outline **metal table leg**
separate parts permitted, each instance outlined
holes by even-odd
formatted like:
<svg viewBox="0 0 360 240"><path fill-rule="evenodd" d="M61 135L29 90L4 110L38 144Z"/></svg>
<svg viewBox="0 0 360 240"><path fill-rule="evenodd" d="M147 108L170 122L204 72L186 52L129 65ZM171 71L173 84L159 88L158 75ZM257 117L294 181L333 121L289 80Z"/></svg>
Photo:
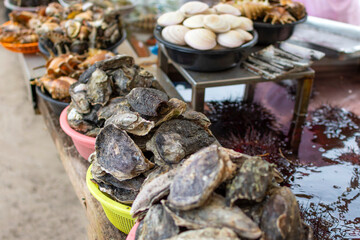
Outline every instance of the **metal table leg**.
<svg viewBox="0 0 360 240"><path fill-rule="evenodd" d="M158 64L160 68L166 75L168 74L169 66L168 59L165 53L163 52L166 50L162 51L162 47L159 47L158 54Z"/></svg>
<svg viewBox="0 0 360 240"><path fill-rule="evenodd" d="M191 101L192 107L195 111L203 112L204 108L205 89L206 88L199 88L195 86L193 86L192 89L192 97Z"/></svg>
<svg viewBox="0 0 360 240"><path fill-rule="evenodd" d="M255 89L256 83L249 83L245 85L245 91L243 101L249 102L253 102Z"/></svg>

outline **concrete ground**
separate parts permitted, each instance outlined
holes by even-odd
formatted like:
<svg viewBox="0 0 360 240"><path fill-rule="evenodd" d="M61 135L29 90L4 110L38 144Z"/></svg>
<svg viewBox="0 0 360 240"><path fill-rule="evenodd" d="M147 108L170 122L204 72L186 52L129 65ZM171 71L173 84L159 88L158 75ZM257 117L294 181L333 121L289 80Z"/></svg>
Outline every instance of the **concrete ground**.
<svg viewBox="0 0 360 240"><path fill-rule="evenodd" d="M35 115L31 103L28 99L27 92L17 54L8 51L0 46L0 159L0 239L13 240L13 239L32 240L54 239L59 240L81 240L86 239L86 228L87 222L85 212L76 196L62 165L54 145L45 125L41 115ZM1 0L0 11L4 11ZM2 13L0 21L4 22Z"/></svg>

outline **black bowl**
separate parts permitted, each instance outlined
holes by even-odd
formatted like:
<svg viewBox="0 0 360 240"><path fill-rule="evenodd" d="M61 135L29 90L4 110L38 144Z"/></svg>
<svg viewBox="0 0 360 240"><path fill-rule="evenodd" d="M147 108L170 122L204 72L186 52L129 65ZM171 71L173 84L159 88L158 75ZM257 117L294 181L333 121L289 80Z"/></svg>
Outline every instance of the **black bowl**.
<svg viewBox="0 0 360 240"><path fill-rule="evenodd" d="M154 35L158 42L164 44L168 55L171 60L179 64L185 68L190 70L204 72L210 72L219 71L231 68L237 66L238 63L245 59L248 53L249 49L255 45L258 39L258 35L256 31L251 32L253 36L253 39L239 47L235 48L225 48L209 50L204 51L191 48L187 46L182 46L170 43L163 39L161 35L162 27L157 26L154 31Z"/></svg>
<svg viewBox="0 0 360 240"><path fill-rule="evenodd" d="M118 46L122 43L123 43L126 38L127 34L125 29L123 27L122 31L122 35L120 39L113 45L105 49L106 50L114 52ZM40 37L38 44L38 47L41 53L45 54L46 56L50 56L49 52L48 51L45 47L45 43L41 39ZM59 55L57 53L57 49L54 47L51 48L55 55ZM61 50L65 52L65 48L63 46Z"/></svg>
<svg viewBox="0 0 360 240"><path fill-rule="evenodd" d="M68 103L62 102L58 100L53 99L50 95L41 91L40 87L37 86L36 88L36 92L38 96L45 100L45 101L49 103L50 106L54 113L58 116L60 116L60 115L64 108L65 108L70 104Z"/></svg>
<svg viewBox="0 0 360 240"><path fill-rule="evenodd" d="M290 38L294 31L296 25L305 22L307 18L307 16L306 16L301 19L295 22L287 24L274 24L255 21L254 22L254 27L258 33L258 41L257 45L268 45L276 43L278 41L284 41Z"/></svg>

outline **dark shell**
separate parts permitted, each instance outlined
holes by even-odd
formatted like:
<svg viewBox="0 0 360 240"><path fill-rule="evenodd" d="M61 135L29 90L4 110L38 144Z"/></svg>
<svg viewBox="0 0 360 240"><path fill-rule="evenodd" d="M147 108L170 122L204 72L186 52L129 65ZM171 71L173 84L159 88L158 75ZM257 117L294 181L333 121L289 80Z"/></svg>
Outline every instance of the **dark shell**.
<svg viewBox="0 0 360 240"><path fill-rule="evenodd" d="M301 220L299 207L296 198L289 188L285 187L282 187L275 190L269 199L267 200L263 210L263 214L261 218L261 228L264 233L264 238L269 240L288 239L297 240L301 240L305 239L305 232Z"/></svg>
<svg viewBox="0 0 360 240"><path fill-rule="evenodd" d="M89 113L83 115L84 120L93 124L94 125L98 126L99 127L103 127L100 125L102 125L104 121L102 119L100 122L97 116L97 111L100 109L101 105L94 105Z"/></svg>
<svg viewBox="0 0 360 240"><path fill-rule="evenodd" d="M89 46L88 42L86 41L74 41L70 46L70 51L78 54L83 54L88 50Z"/></svg>
<svg viewBox="0 0 360 240"><path fill-rule="evenodd" d="M182 114L182 117L185 119L190 120L198 124L207 129L211 124L210 120L206 117L206 115L200 112L199 112L192 110L188 110Z"/></svg>
<svg viewBox="0 0 360 240"><path fill-rule="evenodd" d="M179 210L172 208L163 200L162 203L165 208L173 218L176 225L189 228L190 229L201 229L207 227L212 227L219 228L226 227L231 229L237 233L241 237L249 239L256 239L260 237L262 233L259 227L238 207L227 207L225 203L225 199L219 195L213 194L210 198L208 202L200 208L196 208L191 210L185 211Z"/></svg>
<svg viewBox="0 0 360 240"><path fill-rule="evenodd" d="M108 77L105 72L99 69L96 69L92 74L87 85L88 85L86 95L89 102L93 105L100 104L103 106L108 102L112 93L112 90L111 81Z"/></svg>
<svg viewBox="0 0 360 240"><path fill-rule="evenodd" d="M229 174L228 171L235 171L235 166L229 168L233 169L227 169L230 158L221 152L218 146L212 145L199 151L189 157L180 168L174 178L173 182L170 187L170 192L168 199L170 205L175 208L183 210L187 210L202 206L212 193Z"/></svg>
<svg viewBox="0 0 360 240"><path fill-rule="evenodd" d="M86 97L87 85L79 82L76 82L70 86L69 91L72 101L74 107L76 108L77 112L84 114L89 113L91 109L90 103L88 101Z"/></svg>
<svg viewBox="0 0 360 240"><path fill-rule="evenodd" d="M148 170L153 167L152 163L146 159L141 151L132 140L125 131L119 129L113 125L108 125L102 129L96 139L95 147L96 151L96 157L101 167L108 173L112 175L120 181L130 179L135 177Z"/></svg>
<svg viewBox="0 0 360 240"><path fill-rule="evenodd" d="M165 210L161 204L158 204L151 207L143 221L141 232L138 239L141 240L160 240L167 239L178 234L180 229L175 225L174 221L170 215Z"/></svg>
<svg viewBox="0 0 360 240"><path fill-rule="evenodd" d="M147 143L147 150L152 151L154 154L156 163L159 165L162 165L166 163L176 163L180 161L187 156L197 151L202 148L210 145L217 140L208 132L200 126L193 122L187 120L173 119L162 124L155 133L150 142Z"/></svg>
<svg viewBox="0 0 360 240"><path fill-rule="evenodd" d="M131 89L130 89L129 85L133 78L133 76L127 76L122 68L120 68L116 70L110 73L110 74L112 77L115 89L116 92L121 96L123 96L129 93Z"/></svg>
<svg viewBox="0 0 360 240"><path fill-rule="evenodd" d="M203 228L205 229L196 230L192 230L180 233L179 235L172 237L166 240L191 240L196 239L217 240L240 240L234 231L228 228Z"/></svg>
<svg viewBox="0 0 360 240"><path fill-rule="evenodd" d="M125 97L127 98L129 103L133 109L142 115L149 116L158 116L163 108L168 106L167 105L168 98L167 94L161 91L155 89L147 88L135 88L131 90L131 92Z"/></svg>
<svg viewBox="0 0 360 240"><path fill-rule="evenodd" d="M274 179L273 177L272 170L273 166L269 163L263 160L259 157L253 157L246 160L242 165L235 178L227 186L226 198L228 206L233 206L237 200L244 201L257 202L261 202L265 197Z"/></svg>
<svg viewBox="0 0 360 240"><path fill-rule="evenodd" d="M97 113L98 119L101 119L106 120L112 116L115 113L122 110L130 110L130 106L128 103L126 98L124 97L117 97L109 100L108 104L100 108Z"/></svg>
<svg viewBox="0 0 360 240"><path fill-rule="evenodd" d="M158 126L164 122L168 121L173 118L175 118L182 114L186 111L187 105L186 103L181 100L175 98L171 98L168 102L167 105L167 109L163 111L164 113L161 115L155 120L154 118L154 121L156 121L156 126Z"/></svg>
<svg viewBox="0 0 360 240"><path fill-rule="evenodd" d="M78 80L78 82L83 83L85 83L86 84L90 78L93 72L97 69L95 64L89 67L89 68L85 70L85 72L81 74Z"/></svg>
<svg viewBox="0 0 360 240"><path fill-rule="evenodd" d="M70 106L67 112L67 120L70 127L79 132L84 133L90 131L96 127L92 125L92 124L84 120L82 114L81 115L71 103Z"/></svg>
<svg viewBox="0 0 360 240"><path fill-rule="evenodd" d="M130 87L132 88L141 87L145 88L149 88L152 86L152 82L156 79L155 78L153 75L153 74L146 70L141 70L136 76L132 82L131 83Z"/></svg>
<svg viewBox="0 0 360 240"><path fill-rule="evenodd" d="M108 59L95 63L96 68L98 68L104 71L110 70L114 70L119 68L123 66L130 67L134 66L135 62L133 57L125 55L118 55Z"/></svg>
<svg viewBox="0 0 360 240"><path fill-rule="evenodd" d="M101 129L102 128L94 128L92 129L88 131L87 131L85 135L91 137L95 137L100 133Z"/></svg>

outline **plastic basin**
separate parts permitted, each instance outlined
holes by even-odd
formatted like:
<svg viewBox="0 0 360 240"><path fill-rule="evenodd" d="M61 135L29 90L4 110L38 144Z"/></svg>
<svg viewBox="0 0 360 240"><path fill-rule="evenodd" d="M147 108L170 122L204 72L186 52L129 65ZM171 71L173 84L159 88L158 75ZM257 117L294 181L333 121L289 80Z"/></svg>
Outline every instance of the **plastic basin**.
<svg viewBox="0 0 360 240"><path fill-rule="evenodd" d="M126 239L127 240L135 240L136 233L137 227L138 229L139 222L136 222L134 226L133 226Z"/></svg>
<svg viewBox="0 0 360 240"><path fill-rule="evenodd" d="M96 138L90 137L87 136L76 131L69 126L67 119L67 109L70 107L66 107L61 113L60 118L60 125L62 129L66 134L70 136L77 150L81 156L87 160L91 153L95 152L95 142Z"/></svg>

